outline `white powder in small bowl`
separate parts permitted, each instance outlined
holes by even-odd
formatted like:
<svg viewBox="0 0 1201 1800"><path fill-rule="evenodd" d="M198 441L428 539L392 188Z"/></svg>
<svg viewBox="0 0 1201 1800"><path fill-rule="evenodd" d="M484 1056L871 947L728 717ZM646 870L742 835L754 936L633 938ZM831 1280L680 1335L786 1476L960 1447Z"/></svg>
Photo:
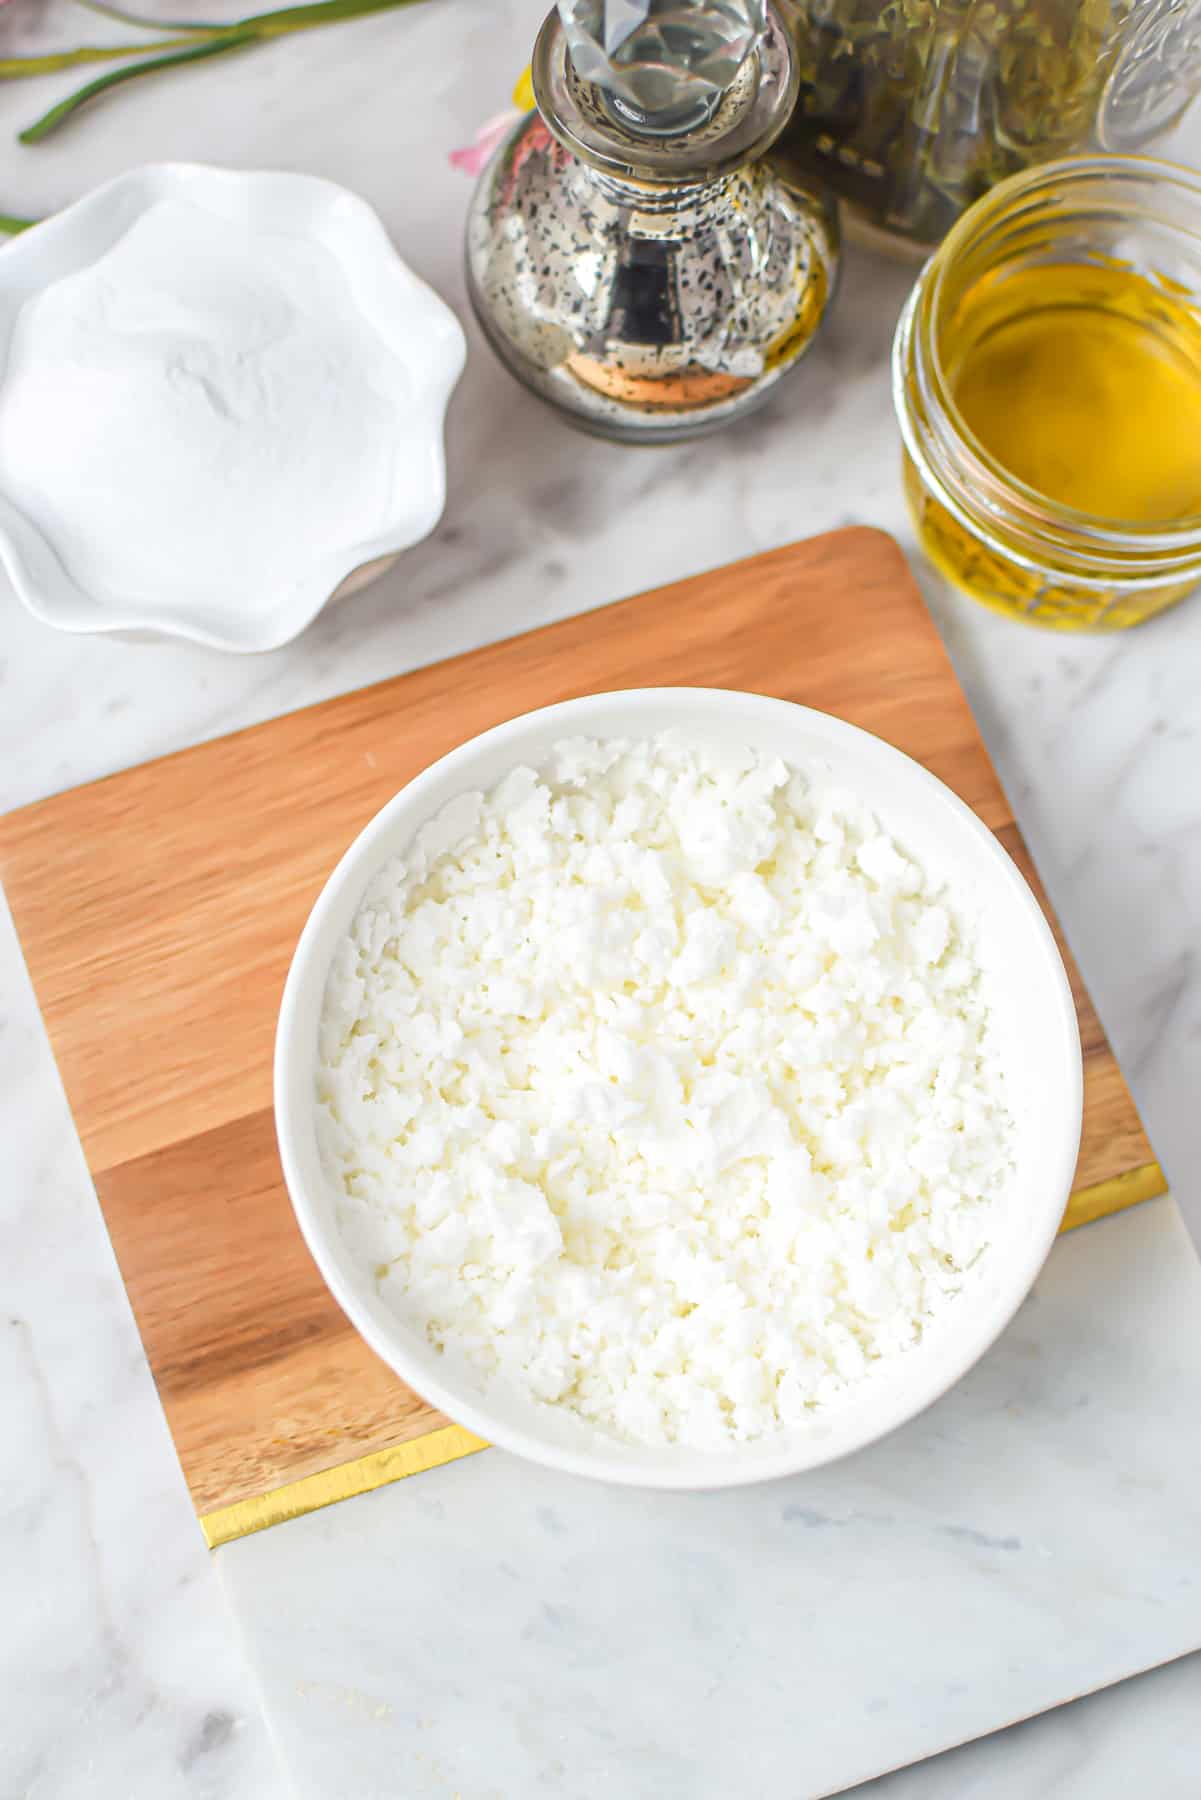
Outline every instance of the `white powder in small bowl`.
<svg viewBox="0 0 1201 1800"><path fill-rule="evenodd" d="M177 198L152 204L103 256L34 293L18 311L0 385L0 487L35 522L80 587L111 606L192 611L222 602L252 615L273 594L285 604L313 564L376 539L393 515L402 454L420 454L397 437L396 420L414 409L412 376L364 318L347 275L327 245L294 232L269 232Z"/></svg>
<svg viewBox="0 0 1201 1800"><path fill-rule="evenodd" d="M761 753L715 751L670 733L649 741L563 741L541 769L517 768L490 795L467 794L444 810L372 883L328 976L320 1033L317 1093L321 1158L339 1197L339 1227L397 1314L480 1371L628 1441L718 1450L805 1421L917 1342L986 1248L1013 1169L1013 1131L990 1029L985 979L952 902L883 831L859 798Z"/></svg>

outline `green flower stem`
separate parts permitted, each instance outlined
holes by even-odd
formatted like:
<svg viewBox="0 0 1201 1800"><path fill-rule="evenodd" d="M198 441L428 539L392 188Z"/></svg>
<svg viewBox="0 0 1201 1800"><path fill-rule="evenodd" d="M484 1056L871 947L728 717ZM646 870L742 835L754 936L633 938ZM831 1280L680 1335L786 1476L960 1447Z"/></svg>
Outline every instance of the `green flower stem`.
<svg viewBox="0 0 1201 1800"><path fill-rule="evenodd" d="M242 27L253 28L258 36L266 38L368 15L416 3L418 0L309 0L309 3L252 15L239 23Z"/></svg>
<svg viewBox="0 0 1201 1800"><path fill-rule="evenodd" d="M92 62L113 60L183 47L192 42L191 38L176 36L146 43L103 46L82 46L71 50L30 57L0 58L0 80L36 77Z"/></svg>
<svg viewBox="0 0 1201 1800"><path fill-rule="evenodd" d="M183 64L247 46L256 41L255 33L231 31L172 54L130 64L101 76L62 101L18 134L19 141L29 144L39 142L55 130L80 107L99 94L146 73Z"/></svg>
<svg viewBox="0 0 1201 1800"><path fill-rule="evenodd" d="M69 52L59 58L27 59L44 65L34 70L20 59L0 64L0 79L6 73L41 73L79 61L165 49L170 53L129 63L92 81L55 106L18 135L22 143L37 143L54 131L88 101L114 87L148 73L217 55L290 33L413 4L417 0L312 0L308 3L252 15L226 26L198 27L188 38L167 40L155 45Z"/></svg>
<svg viewBox="0 0 1201 1800"><path fill-rule="evenodd" d="M0 233L15 235L33 226L37 221L25 219L10 215L0 213Z"/></svg>
<svg viewBox="0 0 1201 1800"><path fill-rule="evenodd" d="M150 18L110 3L106 0L77 0L78 3L99 16L151 32L169 31L174 32L202 32L209 35L216 27L212 21L168 19L159 17Z"/></svg>

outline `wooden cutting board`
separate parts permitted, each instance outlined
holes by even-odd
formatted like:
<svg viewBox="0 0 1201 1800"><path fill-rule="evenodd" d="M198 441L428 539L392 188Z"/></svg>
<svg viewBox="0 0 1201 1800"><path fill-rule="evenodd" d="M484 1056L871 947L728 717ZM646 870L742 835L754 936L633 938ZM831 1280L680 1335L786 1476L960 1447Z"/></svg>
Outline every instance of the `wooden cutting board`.
<svg viewBox="0 0 1201 1800"><path fill-rule="evenodd" d="M289 957L310 906L337 858L374 812L420 769L464 739L518 712L589 691L662 684L738 687L807 703L866 727L926 764L992 826L1051 912L952 669L898 546L880 531L854 527L769 553L383 683L48 799L0 820L0 872L144 1343L198 1514L212 1544L482 1447L407 1389L363 1344L327 1293L294 1224L278 1165L271 1108L271 1043ZM1085 1120L1070 1226L1162 1191L1165 1186L1118 1066L1069 956L1085 1051Z"/></svg>

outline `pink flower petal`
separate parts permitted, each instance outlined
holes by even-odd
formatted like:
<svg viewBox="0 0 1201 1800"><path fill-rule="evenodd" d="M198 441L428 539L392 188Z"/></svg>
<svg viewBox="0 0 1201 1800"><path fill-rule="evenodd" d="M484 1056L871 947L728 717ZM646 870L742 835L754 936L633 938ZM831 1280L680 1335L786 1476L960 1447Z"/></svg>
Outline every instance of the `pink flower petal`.
<svg viewBox="0 0 1201 1800"><path fill-rule="evenodd" d="M508 109L488 120L478 129L471 144L451 151L448 158L452 165L473 176L478 175L486 165L515 122L523 116L517 109Z"/></svg>

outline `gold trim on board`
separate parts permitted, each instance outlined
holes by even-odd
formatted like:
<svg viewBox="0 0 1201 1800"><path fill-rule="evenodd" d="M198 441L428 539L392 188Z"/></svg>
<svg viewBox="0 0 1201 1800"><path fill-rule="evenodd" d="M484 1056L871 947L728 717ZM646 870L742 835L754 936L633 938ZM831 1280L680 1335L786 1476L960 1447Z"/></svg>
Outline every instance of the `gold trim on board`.
<svg viewBox="0 0 1201 1800"><path fill-rule="evenodd" d="M273 1525L307 1514L342 1499L350 1498L414 1474L421 1473L488 1447L485 1440L459 1426L449 1425L397 1446L379 1451L283 1485L263 1495L251 1496L201 1516L199 1521L210 1550Z"/></svg>
<svg viewBox="0 0 1201 1800"><path fill-rule="evenodd" d="M1089 1187L1076 1190L1070 1197L1060 1229L1066 1231L1165 1193L1169 1185L1159 1164L1154 1161L1139 1168L1127 1171Z"/></svg>
<svg viewBox="0 0 1201 1800"><path fill-rule="evenodd" d="M395 1447L376 1452L289 1483L260 1496L252 1496L201 1516L200 1523L210 1549L320 1508L446 1464L487 1447L487 1442L461 1427L452 1424ZM1060 1230L1066 1231L1166 1192L1167 1181L1158 1163L1153 1162L1072 1193Z"/></svg>

